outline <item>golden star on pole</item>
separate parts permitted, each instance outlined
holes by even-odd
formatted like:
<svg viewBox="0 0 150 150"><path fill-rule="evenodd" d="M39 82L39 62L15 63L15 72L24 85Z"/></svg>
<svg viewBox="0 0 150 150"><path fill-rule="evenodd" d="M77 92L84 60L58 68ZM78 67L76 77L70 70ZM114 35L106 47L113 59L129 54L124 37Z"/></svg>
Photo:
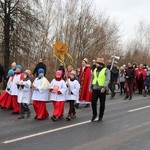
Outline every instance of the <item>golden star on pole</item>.
<svg viewBox="0 0 150 150"><path fill-rule="evenodd" d="M65 43L63 43L59 40L58 39L54 45L53 43L53 54L60 58L63 62L64 61L65 55L69 54L68 53L68 45Z"/></svg>

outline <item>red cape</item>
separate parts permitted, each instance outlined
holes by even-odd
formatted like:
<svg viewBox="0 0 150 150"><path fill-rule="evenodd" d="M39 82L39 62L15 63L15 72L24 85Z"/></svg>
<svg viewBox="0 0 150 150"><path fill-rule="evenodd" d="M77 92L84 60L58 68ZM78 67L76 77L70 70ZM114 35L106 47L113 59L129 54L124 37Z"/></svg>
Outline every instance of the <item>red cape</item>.
<svg viewBox="0 0 150 150"><path fill-rule="evenodd" d="M80 69L79 76L80 90L79 97L79 101L83 101L84 100L88 102L91 102L92 93L89 91L89 87L92 75L90 67L86 66L83 72L82 70L82 66Z"/></svg>

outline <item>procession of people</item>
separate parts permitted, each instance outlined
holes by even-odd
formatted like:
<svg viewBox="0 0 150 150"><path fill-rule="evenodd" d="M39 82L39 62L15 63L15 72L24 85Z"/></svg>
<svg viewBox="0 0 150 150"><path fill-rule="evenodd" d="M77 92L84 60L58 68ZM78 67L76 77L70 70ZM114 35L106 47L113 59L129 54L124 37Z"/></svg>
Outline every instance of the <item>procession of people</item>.
<svg viewBox="0 0 150 150"><path fill-rule="evenodd" d="M76 118L76 109L80 108L80 105L84 104L85 109L91 106L91 117L90 115L91 123L95 121L98 116L98 122L102 122L105 110L105 104L107 95L110 95L111 100L115 99L116 91L116 85L121 89L117 91L122 95L122 100L132 100L135 92L138 91L139 94L143 94L144 97L150 94L150 68L146 67L142 64L137 65L136 63L128 63L127 65L123 65L119 67L117 62L106 64L104 58L98 57L91 62L91 66L88 59L84 57L80 68L75 68L69 63L67 69L63 67L63 63L58 70L56 70L54 78L50 82L46 77L46 66L41 58L39 61L32 74L32 71L28 69L23 69L21 65L13 62L6 76L7 80L7 86L5 91L1 93L0 98L0 107L3 109L11 109L13 114L19 114L18 120L19 119L29 118L31 113L29 106L32 103L35 114L34 119L41 120L46 119L50 117L52 121L56 121L65 116L64 111L66 109L65 104L67 101L69 105L68 112L66 115L66 120L69 121ZM47 102L51 102L53 107L53 111L52 116L49 112L47 108ZM98 99L100 101L99 106L99 113L97 110L97 103ZM35 77L33 83L31 82L31 78ZM0 75L3 76L3 68Z"/></svg>

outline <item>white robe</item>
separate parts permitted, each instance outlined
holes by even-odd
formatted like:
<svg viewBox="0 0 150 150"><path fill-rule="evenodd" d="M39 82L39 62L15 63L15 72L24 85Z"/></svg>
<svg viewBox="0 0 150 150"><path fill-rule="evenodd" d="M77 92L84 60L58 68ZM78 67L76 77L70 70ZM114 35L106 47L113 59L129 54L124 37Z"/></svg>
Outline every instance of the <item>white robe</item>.
<svg viewBox="0 0 150 150"><path fill-rule="evenodd" d="M21 81L21 74L17 74L19 75L15 74L13 78L13 80L10 91L11 91L11 95L16 95L17 97L18 93L17 83Z"/></svg>
<svg viewBox="0 0 150 150"><path fill-rule="evenodd" d="M70 91L69 93L69 88L68 88L66 96L66 100L72 100L77 101L79 99L79 95L80 85L78 81L76 80L72 81L71 82L69 78L68 82L69 80ZM73 94L70 93L71 91L72 93Z"/></svg>
<svg viewBox="0 0 150 150"><path fill-rule="evenodd" d="M9 77L9 79L7 83L6 92L10 94L11 94L11 87L13 82L13 77ZM10 90L8 90L9 88Z"/></svg>
<svg viewBox="0 0 150 150"><path fill-rule="evenodd" d="M52 93L51 91L50 96L50 100L53 101L65 101L66 97L66 94L67 88L66 84L64 80L56 81L54 78L51 82L51 89L55 89L53 88L58 87L58 91L62 92L60 93L62 94Z"/></svg>
<svg viewBox="0 0 150 150"><path fill-rule="evenodd" d="M26 81L21 80L20 82L22 82L24 86L23 90L21 86L20 85L18 92L19 90L18 95L18 103L24 103L29 104L30 103L31 93L31 81L30 80Z"/></svg>
<svg viewBox="0 0 150 150"><path fill-rule="evenodd" d="M49 99L49 94L50 84L48 80L44 77L43 77L40 79L36 78L33 83L33 87L34 86L38 89L34 89L33 92L32 96L32 100L43 101L48 101Z"/></svg>

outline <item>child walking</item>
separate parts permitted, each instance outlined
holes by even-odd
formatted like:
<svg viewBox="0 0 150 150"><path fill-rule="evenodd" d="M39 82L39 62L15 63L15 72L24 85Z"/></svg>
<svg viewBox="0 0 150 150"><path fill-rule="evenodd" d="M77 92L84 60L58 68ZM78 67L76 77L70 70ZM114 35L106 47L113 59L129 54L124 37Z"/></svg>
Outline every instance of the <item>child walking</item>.
<svg viewBox="0 0 150 150"><path fill-rule="evenodd" d="M25 114L27 114L26 118L27 116L27 118L30 117L30 110L28 106L30 104L31 92L31 82L29 77L31 73L31 71L30 70L26 70L24 73L24 75L23 80L22 80L19 82L17 84L19 92L18 93L18 103L20 103L20 110L21 108L20 112L21 116L17 119L23 119L25 118Z"/></svg>
<svg viewBox="0 0 150 150"><path fill-rule="evenodd" d="M62 72L63 71L60 70L56 71L56 73L55 78L51 81L50 96L50 100L53 101L53 108L54 106L53 116L50 118L54 121L55 121L60 118L63 117L64 107L65 102L66 94L67 87L65 82L62 77Z"/></svg>
<svg viewBox="0 0 150 150"><path fill-rule="evenodd" d="M3 109L12 109L12 103L11 94L11 90L10 90L12 85L14 73L13 69L10 69L8 72L9 79L8 80L6 89L0 96L0 107Z"/></svg>
<svg viewBox="0 0 150 150"><path fill-rule="evenodd" d="M33 106L36 114L37 115L33 118L38 120L47 119L49 116L49 114L46 107L46 101L50 100L49 99L49 94L50 84L48 80L44 77L45 72L43 68L39 68L41 69L38 69L38 77L34 80L32 88L33 88L32 101L33 99Z"/></svg>
<svg viewBox="0 0 150 150"><path fill-rule="evenodd" d="M67 79L70 81L66 82L68 88L66 96L66 101L67 99L69 103L69 107L68 116L65 118L69 121L74 118L76 117L75 106L74 107L75 102L79 99L79 95L80 85L78 81L76 79L76 71L72 70L70 73L70 79Z"/></svg>

